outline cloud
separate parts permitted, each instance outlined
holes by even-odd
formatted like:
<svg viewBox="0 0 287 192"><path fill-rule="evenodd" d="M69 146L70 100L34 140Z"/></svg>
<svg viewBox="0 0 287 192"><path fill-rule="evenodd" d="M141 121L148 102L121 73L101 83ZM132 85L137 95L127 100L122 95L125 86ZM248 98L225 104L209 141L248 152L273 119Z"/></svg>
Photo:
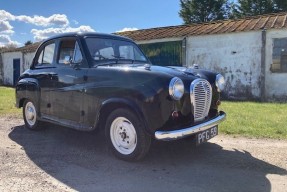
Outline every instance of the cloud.
<svg viewBox="0 0 287 192"><path fill-rule="evenodd" d="M68 27L62 28L49 28L41 30L36 29L32 29L31 32L34 35L34 39L37 41L41 41L55 35L63 33L72 32L94 32L96 31L89 26L81 25L83 26L81 26L77 28Z"/></svg>
<svg viewBox="0 0 287 192"><path fill-rule="evenodd" d="M11 20L15 20L15 16L8 12L4 10L0 10L0 20L2 21Z"/></svg>
<svg viewBox="0 0 287 192"><path fill-rule="evenodd" d="M66 15L62 14L53 14L53 15L49 17L37 16L38 15L32 16L34 17L24 15L16 16L15 18L16 20L32 24L39 26L43 26L45 27L53 25L62 26L67 26L69 25L69 21Z"/></svg>
<svg viewBox="0 0 287 192"><path fill-rule="evenodd" d="M0 47L7 46L7 45L10 46L8 45L13 46L19 46L20 44L20 43L16 41L12 41L10 37L11 36L5 35L0 35Z"/></svg>
<svg viewBox="0 0 287 192"><path fill-rule="evenodd" d="M20 15L17 16L10 13L4 10L0 10L0 21L12 21L16 20L22 22L29 23L37 26L41 26L45 27L55 25L64 27L69 25L69 21L66 15L64 14L54 14L48 17L41 16L35 15L34 16Z"/></svg>
<svg viewBox="0 0 287 192"><path fill-rule="evenodd" d="M45 29L33 29L30 31L34 36L35 41L41 41L54 35L62 33L71 32L92 32L96 31L89 26L83 25L76 28L70 27L70 23L68 17L64 14L54 14L48 17L41 16L37 15L32 16L24 15L14 15L4 10L0 10L0 33L1 37L0 42L0 46L6 45L21 45L16 41L12 41L10 36L14 33L13 28L9 22L11 21L15 21L27 23L42 27L50 27ZM71 20L76 26L80 23L75 20ZM21 35L25 34L24 32L20 32Z"/></svg>
<svg viewBox="0 0 287 192"><path fill-rule="evenodd" d="M134 31L139 29L137 28L130 28L126 27L118 31L115 32L121 32L130 31Z"/></svg>
<svg viewBox="0 0 287 192"><path fill-rule="evenodd" d="M13 28L8 21L6 21L0 20L0 33L11 34L15 32L12 30Z"/></svg>

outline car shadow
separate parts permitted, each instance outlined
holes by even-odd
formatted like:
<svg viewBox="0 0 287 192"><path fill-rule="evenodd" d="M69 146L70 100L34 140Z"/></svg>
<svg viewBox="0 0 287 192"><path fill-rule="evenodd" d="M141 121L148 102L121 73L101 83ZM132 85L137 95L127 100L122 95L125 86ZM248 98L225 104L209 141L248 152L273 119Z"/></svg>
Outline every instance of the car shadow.
<svg viewBox="0 0 287 192"><path fill-rule="evenodd" d="M220 145L213 143L207 143L196 148L191 146L190 142L186 140L182 140L173 142L167 142L153 141L151 149L146 158L142 161L134 163L125 162L117 159L109 152L102 133L97 134L88 132L80 132L65 128L52 125L47 125L46 129L39 131L29 131L22 126L17 126L12 128L9 134L9 138L22 146L29 158L41 169L59 181L78 191L264 191L271 191L271 185L269 181L266 177L268 174L287 175L286 170L253 157L248 151L229 150L223 149Z"/></svg>

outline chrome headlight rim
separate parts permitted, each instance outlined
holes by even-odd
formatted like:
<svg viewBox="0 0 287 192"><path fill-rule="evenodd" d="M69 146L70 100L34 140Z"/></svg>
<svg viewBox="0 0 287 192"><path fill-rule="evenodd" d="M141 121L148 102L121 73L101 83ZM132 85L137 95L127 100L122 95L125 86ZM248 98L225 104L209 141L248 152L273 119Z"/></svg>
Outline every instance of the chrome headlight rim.
<svg viewBox="0 0 287 192"><path fill-rule="evenodd" d="M184 93L184 85L183 81L179 78L177 77L173 77L170 82L169 85L169 95L175 100L180 100L182 97Z"/></svg>
<svg viewBox="0 0 287 192"><path fill-rule="evenodd" d="M224 77L220 74L217 74L216 77L216 81L215 82L217 89L218 92L222 92L224 90L225 86L225 81Z"/></svg>

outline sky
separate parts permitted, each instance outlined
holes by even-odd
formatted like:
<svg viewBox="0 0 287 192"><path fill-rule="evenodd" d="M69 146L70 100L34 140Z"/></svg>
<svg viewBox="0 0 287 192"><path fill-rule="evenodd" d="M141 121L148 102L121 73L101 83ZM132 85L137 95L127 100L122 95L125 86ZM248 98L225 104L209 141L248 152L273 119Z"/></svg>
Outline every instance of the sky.
<svg viewBox="0 0 287 192"><path fill-rule="evenodd" d="M23 46L28 40L36 42L60 33L67 32L90 32L111 33L124 30L132 30L168 26L179 25L184 23L178 14L180 7L179 0L94 0L57 0L0 0L0 46L10 45Z"/></svg>

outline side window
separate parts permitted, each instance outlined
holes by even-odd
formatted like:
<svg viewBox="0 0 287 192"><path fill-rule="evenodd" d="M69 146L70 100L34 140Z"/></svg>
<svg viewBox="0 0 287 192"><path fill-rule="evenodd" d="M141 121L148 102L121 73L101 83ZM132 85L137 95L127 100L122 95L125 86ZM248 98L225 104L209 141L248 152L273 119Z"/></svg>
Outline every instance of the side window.
<svg viewBox="0 0 287 192"><path fill-rule="evenodd" d="M57 63L62 64L70 64L71 62L76 63L78 63L82 61L82 54L80 50L79 46L75 39L65 39L67 40L62 40L60 43L59 56L57 60Z"/></svg>
<svg viewBox="0 0 287 192"><path fill-rule="evenodd" d="M38 58L38 62L36 66L38 65L51 64L53 63L54 54L55 50L55 43L51 43L51 44L46 45L42 50Z"/></svg>
<svg viewBox="0 0 287 192"><path fill-rule="evenodd" d="M287 72L287 38L279 38L277 39L273 39L273 45L272 58L271 71L274 72Z"/></svg>

